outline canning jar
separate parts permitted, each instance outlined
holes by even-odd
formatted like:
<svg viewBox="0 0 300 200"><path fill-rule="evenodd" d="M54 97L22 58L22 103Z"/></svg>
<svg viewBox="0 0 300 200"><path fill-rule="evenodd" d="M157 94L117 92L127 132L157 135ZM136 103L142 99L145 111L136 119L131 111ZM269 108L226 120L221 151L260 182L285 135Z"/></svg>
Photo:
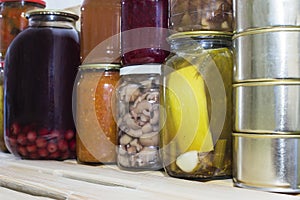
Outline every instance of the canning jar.
<svg viewBox="0 0 300 200"><path fill-rule="evenodd" d="M89 64L80 66L76 83L76 102L75 100L76 112L77 144L77 160L81 163L91 163L89 164L103 163L108 164L116 162L117 127L114 116L115 104L114 98L115 88L119 80L119 71L120 65L114 64Z"/></svg>
<svg viewBox="0 0 300 200"><path fill-rule="evenodd" d="M7 49L12 40L22 31L28 26L28 21L25 16L26 12L31 10L41 8L45 8L46 4L45 1L41 0L0 0L0 28L1 32L0 37L0 60L4 60Z"/></svg>
<svg viewBox="0 0 300 200"><path fill-rule="evenodd" d="M88 64L93 63L120 63L121 58L120 39L120 34L121 4L119 0L84 0L81 7L81 59L82 63Z"/></svg>
<svg viewBox="0 0 300 200"><path fill-rule="evenodd" d="M135 65L121 68L120 72L121 78L116 92L117 110L116 118L118 126L118 138L117 163L120 168L128 170L156 170L161 168L161 162L159 152L159 131L160 103L159 99L160 83L161 65L149 65Z"/></svg>
<svg viewBox="0 0 300 200"><path fill-rule="evenodd" d="M7 152L8 151L5 145L4 139L3 122L3 115L4 101L3 97L5 96L3 95L4 89L3 85L4 79L4 62L2 61L0 61L0 151L5 152Z"/></svg>
<svg viewBox="0 0 300 200"><path fill-rule="evenodd" d="M72 114L72 91L78 67L80 64L80 53L79 34L75 28L75 23L78 18L78 16L69 12L52 10L36 10L28 13L29 27L18 35L11 44L8 50L5 61L5 87L4 92L5 96L4 113L5 143L11 153L22 158L31 159L54 159L61 160L75 157L76 144L75 137L75 127Z"/></svg>
<svg viewBox="0 0 300 200"><path fill-rule="evenodd" d="M137 65L151 63L162 63L169 54L168 48L169 49L166 39L168 35L168 0L122 0L121 12L122 16L121 26L122 34L121 40L122 54L122 65Z"/></svg>
<svg viewBox="0 0 300 200"><path fill-rule="evenodd" d="M232 0L209 0L211 1L203 0L170 0L170 28L176 31L195 31L199 30L222 31L233 31L233 17L232 13L233 11Z"/></svg>
<svg viewBox="0 0 300 200"><path fill-rule="evenodd" d="M163 67L163 85L161 93L161 103L164 107L165 116L161 120L162 149L161 149L164 168L169 175L173 177L204 180L231 176L231 141L232 125L231 121L232 109L232 76L233 60L231 48L231 36L226 33L208 32L199 32L183 32L172 35L169 38L173 55L168 57Z"/></svg>

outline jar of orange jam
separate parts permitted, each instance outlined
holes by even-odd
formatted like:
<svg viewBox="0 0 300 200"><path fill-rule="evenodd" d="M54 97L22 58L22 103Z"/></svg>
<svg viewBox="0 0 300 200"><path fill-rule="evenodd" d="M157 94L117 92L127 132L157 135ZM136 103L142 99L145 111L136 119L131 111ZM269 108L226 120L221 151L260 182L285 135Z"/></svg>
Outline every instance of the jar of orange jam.
<svg viewBox="0 0 300 200"><path fill-rule="evenodd" d="M115 150L117 141L116 132L117 126L113 115L115 107L114 94L116 85L119 80L119 71L120 65L116 64L89 64L80 66L76 82L76 116L75 116L77 132L77 160L79 163L94 164L100 163L105 164L112 164L116 162L116 150Z"/></svg>

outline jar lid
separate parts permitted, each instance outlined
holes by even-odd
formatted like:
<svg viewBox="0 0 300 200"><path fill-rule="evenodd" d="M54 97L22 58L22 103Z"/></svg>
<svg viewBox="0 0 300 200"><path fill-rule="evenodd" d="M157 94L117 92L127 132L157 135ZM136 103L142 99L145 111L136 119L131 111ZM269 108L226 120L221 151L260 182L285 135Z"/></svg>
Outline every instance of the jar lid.
<svg viewBox="0 0 300 200"><path fill-rule="evenodd" d="M171 35L168 37L168 41L176 39L189 38L222 38L231 39L233 35L233 33L231 32L211 31L187 31L185 32L181 32L175 33Z"/></svg>
<svg viewBox="0 0 300 200"><path fill-rule="evenodd" d="M42 0L0 0L0 3L5 2L31 2L40 4L44 6L46 6L46 2Z"/></svg>
<svg viewBox="0 0 300 200"><path fill-rule="evenodd" d="M71 18L75 20L78 20L79 18L79 16L72 12L64 10L60 10L44 9L37 9L29 11L26 14L26 18L29 18L33 16L40 15L51 15L62 16Z"/></svg>
<svg viewBox="0 0 300 200"><path fill-rule="evenodd" d="M162 65L160 64L146 64L142 65L137 65L127 66L120 69L120 75L138 74L161 74L161 69Z"/></svg>
<svg viewBox="0 0 300 200"><path fill-rule="evenodd" d="M121 66L120 64L86 64L79 66L79 68L84 69L97 69L112 70L118 70L122 67Z"/></svg>

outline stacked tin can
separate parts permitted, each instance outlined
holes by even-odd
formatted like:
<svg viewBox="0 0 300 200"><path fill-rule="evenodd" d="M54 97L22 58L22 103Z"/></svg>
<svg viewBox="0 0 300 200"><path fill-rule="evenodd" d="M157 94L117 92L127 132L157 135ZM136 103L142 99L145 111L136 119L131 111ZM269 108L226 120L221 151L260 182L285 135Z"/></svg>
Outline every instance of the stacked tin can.
<svg viewBox="0 0 300 200"><path fill-rule="evenodd" d="M300 135L300 106L299 102L300 94L299 42L300 28L299 1L291 0L268 0L264 1L258 0L234 0L235 30L234 42L235 58L234 83L233 87L234 95L234 129L233 140L234 154L233 179L236 186L276 192L295 193L300 193L300 182L299 169L300 159L299 155L300 149L299 143Z"/></svg>

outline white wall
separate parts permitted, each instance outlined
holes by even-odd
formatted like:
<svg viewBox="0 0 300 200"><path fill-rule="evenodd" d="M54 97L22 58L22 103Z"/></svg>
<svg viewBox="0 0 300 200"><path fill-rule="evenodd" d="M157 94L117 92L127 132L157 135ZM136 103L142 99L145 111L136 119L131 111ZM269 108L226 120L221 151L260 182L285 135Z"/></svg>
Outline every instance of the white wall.
<svg viewBox="0 0 300 200"><path fill-rule="evenodd" d="M46 8L51 9L61 9L68 8L76 6L81 5L81 4L83 0L43 0L45 1L47 5L46 4Z"/></svg>

